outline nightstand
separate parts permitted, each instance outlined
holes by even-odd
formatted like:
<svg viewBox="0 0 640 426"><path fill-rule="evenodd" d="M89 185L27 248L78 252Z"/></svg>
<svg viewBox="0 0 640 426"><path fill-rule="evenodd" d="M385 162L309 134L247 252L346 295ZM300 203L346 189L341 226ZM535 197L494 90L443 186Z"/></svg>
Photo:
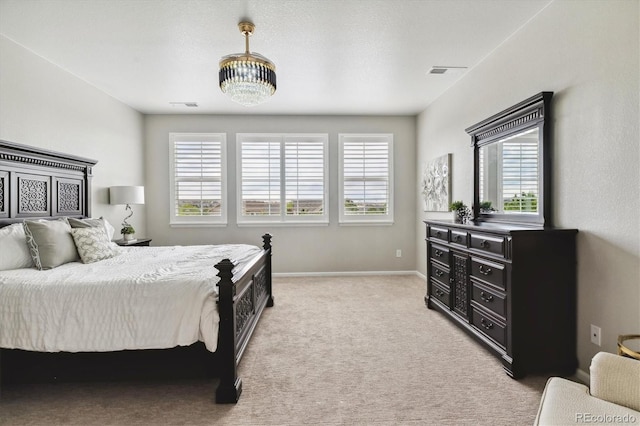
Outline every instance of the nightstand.
<svg viewBox="0 0 640 426"><path fill-rule="evenodd" d="M138 238L134 241L128 242L123 240L123 239L116 240L114 241L117 245L122 246L149 246L152 239L148 238Z"/></svg>

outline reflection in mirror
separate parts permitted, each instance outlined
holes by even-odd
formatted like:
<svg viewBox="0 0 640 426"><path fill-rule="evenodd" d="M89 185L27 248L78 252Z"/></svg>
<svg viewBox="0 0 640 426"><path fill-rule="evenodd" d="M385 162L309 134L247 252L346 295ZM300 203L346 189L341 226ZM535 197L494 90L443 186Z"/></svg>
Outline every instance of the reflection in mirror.
<svg viewBox="0 0 640 426"><path fill-rule="evenodd" d="M538 214L538 200L540 192L539 143L539 128L536 127L479 148L478 157L479 177L479 205L481 213L518 214Z"/></svg>

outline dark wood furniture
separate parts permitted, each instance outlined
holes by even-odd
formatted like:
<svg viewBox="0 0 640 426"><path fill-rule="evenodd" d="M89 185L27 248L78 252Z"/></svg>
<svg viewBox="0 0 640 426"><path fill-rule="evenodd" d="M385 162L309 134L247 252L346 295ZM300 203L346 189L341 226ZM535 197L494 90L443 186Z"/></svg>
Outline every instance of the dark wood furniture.
<svg viewBox="0 0 640 426"><path fill-rule="evenodd" d="M551 140L550 119L552 92L541 92L466 129L474 150L474 193L473 220L465 224L426 220L427 264L427 293L425 300L428 307L442 312L500 358L507 375L517 378L529 373L550 372L573 374L577 366L576 343L576 230L551 228Z"/></svg>
<svg viewBox="0 0 640 426"><path fill-rule="evenodd" d="M135 241L131 242L126 241L122 239L117 240L113 241L120 246L149 246L152 239L148 238L137 238Z"/></svg>
<svg viewBox="0 0 640 426"><path fill-rule="evenodd" d="M572 375L577 366L576 345L575 265L576 261L575 242L577 230L561 230L488 223L467 225L448 222L426 220L427 261L427 293L425 300L428 307L443 313L502 360L503 367L510 376L518 378L528 373L554 372Z"/></svg>
<svg viewBox="0 0 640 426"><path fill-rule="evenodd" d="M474 149L474 185L473 218L478 221L517 223L551 226L552 177L551 172L551 100L554 92L541 92L466 129L471 138L471 143ZM522 205L521 209L517 208L518 202Z"/></svg>
<svg viewBox="0 0 640 426"><path fill-rule="evenodd" d="M28 219L52 219L65 216L82 218L91 216L91 187L92 169L97 161L0 140L0 227ZM215 365L220 379L216 392L216 403L236 403L242 391L242 383L237 374L238 365L265 307L273 306L271 256L271 236L267 233L263 238L263 249L260 254L240 270L233 272L234 264L226 259L217 264L219 283L218 308L220 316L217 353L206 352L197 357ZM18 350L0 349L0 384L11 373L20 373L21 360L28 358L36 359L37 366L52 358L71 359L70 364L74 370L82 370L80 366L88 363L94 366L87 371L99 370L105 364L104 359L117 360L112 362L128 372L134 372L122 358L130 359L131 352L152 358L158 351L120 351L109 353L36 353ZM165 349L161 353L178 354L198 352L201 345L194 344L195 350ZM56 372L50 373L51 380L56 380ZM86 376L82 380L92 379ZM167 370L167 363L162 366Z"/></svg>

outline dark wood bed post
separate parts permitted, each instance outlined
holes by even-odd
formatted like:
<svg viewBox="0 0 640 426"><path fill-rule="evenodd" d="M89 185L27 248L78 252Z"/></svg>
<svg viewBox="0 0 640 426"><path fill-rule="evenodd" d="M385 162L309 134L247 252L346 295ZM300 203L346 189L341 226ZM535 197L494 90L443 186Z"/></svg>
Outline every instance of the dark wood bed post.
<svg viewBox="0 0 640 426"><path fill-rule="evenodd" d="M272 307L274 303L272 292L271 249L271 234L263 235L264 262L253 266L254 270L249 272L238 281L233 281L235 264L226 258L214 266L219 270L217 275L220 279L218 283L218 309L220 317L217 356L217 360L220 367L219 382L216 392L216 403L237 403L242 391L242 380L238 377L237 370L238 364L264 307Z"/></svg>
<svg viewBox="0 0 640 426"><path fill-rule="evenodd" d="M220 271L217 275L220 279L219 283L218 306L220 318L219 331L219 342L225 342L218 345L217 354L218 362L220 366L220 382L216 390L216 403L236 403L238 400L242 391L242 382L237 376L235 318L234 300L235 296L235 286L232 280L234 264L228 259L224 259L215 266Z"/></svg>
<svg viewBox="0 0 640 426"><path fill-rule="evenodd" d="M274 301L272 289L272 268L271 264L272 252L272 248L271 241L272 237L269 233L262 235L263 241L263 249L268 252L268 256L266 264L268 281L267 279L267 286L268 298L266 306L269 307L274 307Z"/></svg>

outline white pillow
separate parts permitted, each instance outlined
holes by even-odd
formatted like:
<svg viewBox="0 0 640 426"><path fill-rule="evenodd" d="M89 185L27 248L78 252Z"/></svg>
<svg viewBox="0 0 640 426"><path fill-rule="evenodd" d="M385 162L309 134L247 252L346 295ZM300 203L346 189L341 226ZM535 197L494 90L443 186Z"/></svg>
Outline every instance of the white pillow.
<svg viewBox="0 0 640 426"><path fill-rule="evenodd" d="M108 238L110 239L108 240L113 240L115 229L106 218L102 217L100 217L104 222L104 224Z"/></svg>
<svg viewBox="0 0 640 426"><path fill-rule="evenodd" d="M86 228L72 228L71 233L75 242L77 250L83 263L92 263L101 260L113 257L118 253L114 250L113 245L108 238L102 227L90 227Z"/></svg>
<svg viewBox="0 0 640 426"><path fill-rule="evenodd" d="M35 266L27 244L23 224L21 223L16 223L0 229L0 271L24 268L31 268Z"/></svg>

